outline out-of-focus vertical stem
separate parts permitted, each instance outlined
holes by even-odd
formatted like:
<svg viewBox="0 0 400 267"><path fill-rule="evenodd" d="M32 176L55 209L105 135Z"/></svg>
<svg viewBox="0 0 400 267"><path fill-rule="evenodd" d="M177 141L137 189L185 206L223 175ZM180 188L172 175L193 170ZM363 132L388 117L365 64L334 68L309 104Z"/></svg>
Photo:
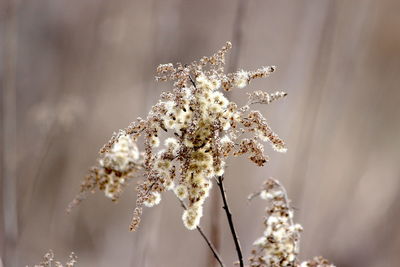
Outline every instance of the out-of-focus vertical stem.
<svg viewBox="0 0 400 267"><path fill-rule="evenodd" d="M232 44L233 42L234 48L233 50L232 48L232 54L229 66L228 67L228 72L233 72L237 70L242 41L242 36L243 34L242 27L244 16L246 12L249 0L239 0L238 3L235 17L233 23Z"/></svg>
<svg viewBox="0 0 400 267"><path fill-rule="evenodd" d="M328 70L331 60L332 48L337 16L336 11L336 3L333 1L324 6L326 14L323 21L318 42L318 47L316 50L316 54L315 61L313 65L313 77L310 82L309 90L305 99L309 102L304 109L301 119L301 125L305 125L304 126L299 135L300 144L298 152L302 156L297 158L293 166L294 179L291 186L296 189L291 196L295 201L302 197L304 200L304 193L306 182L306 175L315 133L315 129L322 99L326 84Z"/></svg>
<svg viewBox="0 0 400 267"><path fill-rule="evenodd" d="M16 244L18 236L17 207L16 187L17 183L16 178L17 143L16 126L16 83L17 31L18 27L17 22L17 12L18 2L10 0L5 8L4 40L3 55L4 60L3 63L4 74L3 78L2 113L3 130L2 147L3 170L2 175L3 179L2 186L2 205L4 222L4 238L5 242L4 247L4 262L5 266L16 266Z"/></svg>

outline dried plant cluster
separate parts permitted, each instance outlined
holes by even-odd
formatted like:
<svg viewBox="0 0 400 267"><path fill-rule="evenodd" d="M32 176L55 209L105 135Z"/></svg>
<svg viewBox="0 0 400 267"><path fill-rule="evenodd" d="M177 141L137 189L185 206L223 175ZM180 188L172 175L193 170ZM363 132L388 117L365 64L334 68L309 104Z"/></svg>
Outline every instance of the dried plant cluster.
<svg viewBox="0 0 400 267"><path fill-rule="evenodd" d="M74 267L77 262L77 258L75 254L72 252L69 257L69 259L64 265L60 262L55 260L54 258L54 254L52 250L48 251L43 257L43 260L38 265L34 265L34 267L53 267L51 266L58 267Z"/></svg>
<svg viewBox="0 0 400 267"><path fill-rule="evenodd" d="M137 146L133 139L121 131L119 137L110 150L102 154L98 160L98 164L90 169L88 174L82 182L80 192L69 205L67 210L70 211L73 207L81 202L86 196L86 192L94 192L97 188L105 193L105 195L115 201L118 199L123 190L123 189L134 176L142 167L143 155L139 151Z"/></svg>
<svg viewBox="0 0 400 267"><path fill-rule="evenodd" d="M276 70L274 66L263 67L255 71L241 71L225 74L224 69L226 52L232 47L229 41L223 48L211 57L203 57L200 61L185 65L162 64L157 69L159 76L155 78L159 81L174 81L172 91L162 93L159 102L152 107L146 119L139 118L127 128L116 133L102 149L98 167L93 167L81 186L81 194L75 199L74 204L80 201L86 192L92 191L97 188L104 191L106 195L114 200L118 199L123 187L133 174L142 168L145 179L138 187L137 203L130 229L135 230L139 224L143 205L150 207L160 202L162 191L171 190L182 200L188 200L188 209L183 212L183 224L189 229L195 229L199 222L203 212L202 207L212 185L212 178L223 175L227 156L248 154L251 161L262 167L269 159L264 153L264 142L269 142L276 151L285 152L286 148L284 143L271 129L261 113L250 109L250 105L256 103L267 104L286 95L283 91L270 94L258 91L249 95L249 103L241 108L235 103L228 100L223 94L223 90L228 91L234 88L245 88L253 79L266 77ZM142 158L135 145L140 136L144 136L144 152ZM161 146L160 136L163 132L170 135ZM251 133L251 138L240 138L244 133ZM132 153L130 147L134 148Z"/></svg>
<svg viewBox="0 0 400 267"><path fill-rule="evenodd" d="M153 106L145 119L139 118L128 127L114 134L101 150L97 165L92 168L82 183L80 192L70 205L69 210L86 197L88 192L93 192L97 189L104 192L106 196L116 201L131 179L140 173L144 178L137 185L137 198L130 230L135 231L139 225L144 206L151 207L160 203L162 192L170 190L179 198L184 209L182 217L183 223L189 230L197 229L206 241L220 265L224 266L218 253L199 227L200 219L203 214L203 205L215 180L220 190L239 261L240 266L244 266L240 244L234 227L223 184L226 158L247 154L249 159L257 165L262 167L269 159L264 153L264 143L269 143L275 151L286 152L285 144L271 129L263 115L250 107L255 104L268 104L287 95L280 91L271 94L263 91L248 92L248 102L242 107L226 98L223 92L246 87L253 79L267 77L277 69L273 66L263 67L254 71L240 71L226 74L224 70L226 53L232 47L228 41L225 46L212 56L203 58L188 65L179 63L158 65L156 81L173 81L173 90L161 93L159 102ZM263 190L256 194L269 202L264 223L265 229L263 236L256 240L249 263L249 267L276 267L281 266L292 267L334 267L321 257L311 261L300 263L297 259L301 226L293 223L293 215L286 192L277 180L269 179L264 185ZM139 138L143 139L144 150L140 152L137 145Z"/></svg>
<svg viewBox="0 0 400 267"><path fill-rule="evenodd" d="M285 189L277 180L269 178L264 184L262 191L250 196L250 199L257 195L269 202L266 209L266 214L264 222L265 230L262 236L256 240L253 244L255 248L252 250L249 262L250 267L327 267L335 267L322 257L318 257L310 261L299 263L297 256L299 252L299 240L302 229L301 225L293 223L293 211L290 207L288 197Z"/></svg>

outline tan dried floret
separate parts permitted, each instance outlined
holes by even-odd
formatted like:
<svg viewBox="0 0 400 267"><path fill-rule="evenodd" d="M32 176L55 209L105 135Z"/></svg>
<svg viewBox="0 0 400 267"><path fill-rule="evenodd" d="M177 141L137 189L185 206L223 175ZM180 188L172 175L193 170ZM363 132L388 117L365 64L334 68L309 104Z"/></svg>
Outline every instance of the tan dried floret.
<svg viewBox="0 0 400 267"><path fill-rule="evenodd" d="M316 257L312 260L306 261L301 263L300 266L301 267L336 267L327 260L322 257Z"/></svg>
<svg viewBox="0 0 400 267"><path fill-rule="evenodd" d="M248 153L250 153L250 160L252 161L259 166L263 166L268 160L268 157L264 155L263 151L264 149L263 145L258 142L257 140L253 139L243 139L240 144L238 150L233 154L236 156Z"/></svg>
<svg viewBox="0 0 400 267"><path fill-rule="evenodd" d="M262 115L259 111L251 111L247 116L243 118L243 124L247 127L252 131L256 133L257 137L264 141L268 141L271 142L272 146L276 151L281 152L286 152L287 150L283 140L279 138L279 136L272 131L267 122L267 121Z"/></svg>
<svg viewBox="0 0 400 267"><path fill-rule="evenodd" d="M268 104L274 101L284 97L288 94L282 91L279 91L272 93L271 94L260 90L249 93L248 94L248 105L253 104Z"/></svg>

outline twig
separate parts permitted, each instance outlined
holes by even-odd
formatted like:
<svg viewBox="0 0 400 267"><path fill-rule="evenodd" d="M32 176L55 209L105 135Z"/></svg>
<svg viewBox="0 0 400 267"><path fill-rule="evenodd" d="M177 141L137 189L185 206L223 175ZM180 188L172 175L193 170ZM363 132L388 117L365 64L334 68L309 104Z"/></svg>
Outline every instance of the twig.
<svg viewBox="0 0 400 267"><path fill-rule="evenodd" d="M193 86L197 89L196 85L192 77L191 76L190 74L189 77L189 78Z"/></svg>
<svg viewBox="0 0 400 267"><path fill-rule="evenodd" d="M218 176L217 183L219 187L222 198L224 204L223 209L225 210L229 225L234 242L238 257L240 267L244 267L243 258L240 244L239 239L236 233L233 222L232 218L232 214L229 208L226 195L225 190L223 183L223 176Z"/></svg>
<svg viewBox="0 0 400 267"><path fill-rule="evenodd" d="M211 250L214 256L218 262L221 267L225 267L225 266L219 254L212 243L211 242L205 234L200 226L196 226L197 230L201 235L206 242L209 247ZM182 207L186 210L187 208L184 202L178 198Z"/></svg>

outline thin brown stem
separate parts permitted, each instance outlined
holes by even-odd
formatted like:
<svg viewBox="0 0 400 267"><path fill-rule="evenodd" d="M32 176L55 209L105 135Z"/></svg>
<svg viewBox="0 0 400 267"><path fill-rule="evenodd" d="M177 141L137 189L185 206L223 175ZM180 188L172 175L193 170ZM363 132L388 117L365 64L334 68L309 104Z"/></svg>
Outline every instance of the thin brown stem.
<svg viewBox="0 0 400 267"><path fill-rule="evenodd" d="M233 221L232 216L228 203L225 190L223 183L223 176L218 176L217 181L220 191L224 205L223 208L225 211L229 225L231 231L232 237L234 241L236 250L238 257L240 267L244 267L243 257L240 244L239 239L236 232Z"/></svg>
<svg viewBox="0 0 400 267"><path fill-rule="evenodd" d="M221 258L221 257L217 251L214 246L205 234L201 227L200 226L196 226L197 230L206 242L211 251L221 267L225 267L225 266ZM187 208L184 202L178 198L182 207L186 210Z"/></svg>

